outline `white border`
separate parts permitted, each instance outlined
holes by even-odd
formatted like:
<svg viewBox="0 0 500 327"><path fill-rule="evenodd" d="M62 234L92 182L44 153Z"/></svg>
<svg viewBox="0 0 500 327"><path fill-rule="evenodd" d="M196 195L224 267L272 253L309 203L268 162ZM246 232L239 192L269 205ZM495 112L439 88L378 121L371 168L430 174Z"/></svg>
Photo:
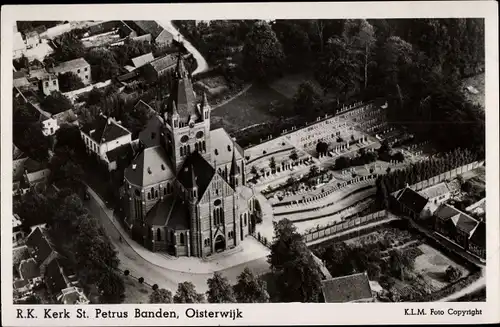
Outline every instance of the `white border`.
<svg viewBox="0 0 500 327"><path fill-rule="evenodd" d="M135 4L121 5L58 5L2 6L1 48L2 52L1 79L2 92L1 101L1 129L2 133L1 162L1 211L2 279L2 323L7 326L59 326L100 325L104 326L119 325L182 325L221 324L225 325L330 324L390 324L403 323L413 324L436 323L490 323L499 321L499 220L494 218L499 214L498 117L498 3L491 1L462 1L426 2L297 3L177 4L166 5L162 4L146 5ZM238 308L243 311L244 319L233 320L221 319L189 319L184 317L184 312L188 305L171 305L162 307L174 309L181 315L181 319L77 319L63 320L35 319L15 320L15 307L12 303L12 270L9 264L12 260L11 226L12 204L12 152L11 122L12 118L12 25L15 20L89 20L134 19L152 20L157 19L243 19L360 18L430 18L485 17L486 41L486 75L487 177L487 211L489 216L487 234L487 303L461 303L325 304L275 304L197 305L197 309L211 309ZM459 317L447 315L439 316L404 316L404 308L444 309L452 308L457 310L476 308L482 310L482 315ZM138 307L154 309L161 306L124 304L116 306L80 306L90 312L97 308L129 311L129 316L133 316L133 310ZM43 316L43 308L67 309L75 313L76 306L35 306L39 316Z"/></svg>

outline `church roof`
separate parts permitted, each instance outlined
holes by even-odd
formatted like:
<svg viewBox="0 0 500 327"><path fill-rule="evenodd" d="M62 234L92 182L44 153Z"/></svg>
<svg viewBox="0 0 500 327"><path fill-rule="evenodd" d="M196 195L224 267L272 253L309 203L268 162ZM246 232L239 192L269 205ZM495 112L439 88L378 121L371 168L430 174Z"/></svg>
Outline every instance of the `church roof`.
<svg viewBox="0 0 500 327"><path fill-rule="evenodd" d="M212 178L215 173L215 169L197 152L193 152L186 160L179 171L177 178L180 183L186 188L191 188L193 185L193 178L198 189L198 193L199 199L203 195L210 182Z"/></svg>
<svg viewBox="0 0 500 327"><path fill-rule="evenodd" d="M148 122L143 130L139 134L139 139L145 147L152 147L157 146L161 144L161 128L163 124L162 118L155 114ZM144 105L149 106L144 103Z"/></svg>
<svg viewBox="0 0 500 327"><path fill-rule="evenodd" d="M242 148L235 142L232 139L229 135L222 127L218 129L210 131L210 138L212 155L212 159L216 161L217 165L222 164L228 163L232 161L233 147L236 147L235 158L237 160L243 159L244 152Z"/></svg>
<svg viewBox="0 0 500 327"><path fill-rule="evenodd" d="M187 207L180 198L175 196L171 196L164 199L158 202L148 213L146 217L146 222L151 226L167 226L173 229L181 230L189 228L189 213Z"/></svg>
<svg viewBox="0 0 500 327"><path fill-rule="evenodd" d="M172 114L174 105L177 111L177 112L181 118L188 118L193 115L197 117L198 113L196 109L196 98L190 78L188 76L187 70L185 69L183 61L178 57L176 72L177 77L173 84L173 88L167 104L167 110Z"/></svg>
<svg viewBox="0 0 500 327"><path fill-rule="evenodd" d="M146 186L159 183L171 179L175 176L168 163L168 159L164 149L159 145L144 149L132 162L130 166L125 169L125 178L131 183L138 186Z"/></svg>

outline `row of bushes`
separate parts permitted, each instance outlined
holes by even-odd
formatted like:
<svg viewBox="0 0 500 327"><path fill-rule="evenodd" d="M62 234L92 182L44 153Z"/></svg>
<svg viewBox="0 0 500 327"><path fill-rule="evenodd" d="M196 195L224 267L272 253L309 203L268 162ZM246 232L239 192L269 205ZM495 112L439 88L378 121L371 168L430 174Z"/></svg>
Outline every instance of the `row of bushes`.
<svg viewBox="0 0 500 327"><path fill-rule="evenodd" d="M422 297L418 299L414 299L415 302L433 302L446 297L470 285L474 282L478 280L482 275L482 271L477 271L463 278L462 278L456 282L447 286L444 288L438 291Z"/></svg>

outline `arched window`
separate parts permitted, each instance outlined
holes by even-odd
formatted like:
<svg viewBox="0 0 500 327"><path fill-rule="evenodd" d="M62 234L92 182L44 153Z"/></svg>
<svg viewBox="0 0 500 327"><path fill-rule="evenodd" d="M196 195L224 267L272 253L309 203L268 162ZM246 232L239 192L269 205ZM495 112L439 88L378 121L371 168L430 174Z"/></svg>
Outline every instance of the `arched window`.
<svg viewBox="0 0 500 327"><path fill-rule="evenodd" d="M164 195L167 195L167 188L164 188ZM168 185L168 184L167 183L167 185Z"/></svg>
<svg viewBox="0 0 500 327"><path fill-rule="evenodd" d="M148 200L152 199L151 198L151 193L148 193L147 196Z"/></svg>
<svg viewBox="0 0 500 327"><path fill-rule="evenodd" d="M247 223L247 215L245 212L244 217L244 224L246 227Z"/></svg>
<svg viewBox="0 0 500 327"><path fill-rule="evenodd" d="M195 143L195 151L198 151L198 143Z"/></svg>
<svg viewBox="0 0 500 327"><path fill-rule="evenodd" d="M154 189L152 186L151 191L151 196L154 197Z"/></svg>
<svg viewBox="0 0 500 327"><path fill-rule="evenodd" d="M184 245L185 240L184 239L184 233L181 233L180 236L180 245Z"/></svg>
<svg viewBox="0 0 500 327"><path fill-rule="evenodd" d="M191 149L189 143L187 146L187 154L191 153Z"/></svg>
<svg viewBox="0 0 500 327"><path fill-rule="evenodd" d="M158 190L156 190L155 193L155 197L158 198L159 194Z"/></svg>
<svg viewBox="0 0 500 327"><path fill-rule="evenodd" d="M158 228L156 233L157 235L157 241L161 241L162 236L161 238L161 232L160 228Z"/></svg>
<svg viewBox="0 0 500 327"><path fill-rule="evenodd" d="M184 156L184 147L180 147L180 155L183 156Z"/></svg>
<svg viewBox="0 0 500 327"><path fill-rule="evenodd" d="M170 241L173 242L171 243L175 245L176 241L175 239L175 235L174 231L170 231Z"/></svg>

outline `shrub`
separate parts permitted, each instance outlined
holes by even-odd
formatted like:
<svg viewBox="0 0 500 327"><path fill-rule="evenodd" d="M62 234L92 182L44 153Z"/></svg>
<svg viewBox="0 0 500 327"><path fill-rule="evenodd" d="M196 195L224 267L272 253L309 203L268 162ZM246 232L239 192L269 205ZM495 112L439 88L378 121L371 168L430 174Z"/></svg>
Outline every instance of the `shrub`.
<svg viewBox="0 0 500 327"><path fill-rule="evenodd" d="M451 283L453 283L457 281L461 276L462 274L460 270L455 267L451 265L447 267L446 272L445 270L447 280Z"/></svg>
<svg viewBox="0 0 500 327"><path fill-rule="evenodd" d="M140 284L141 282L141 285L144 281L144 278L142 277L141 276L138 280Z"/></svg>
<svg viewBox="0 0 500 327"><path fill-rule="evenodd" d="M129 270L125 270L124 273L125 276L128 276L130 274Z"/></svg>
<svg viewBox="0 0 500 327"><path fill-rule="evenodd" d="M157 284L154 284L152 287L153 291L159 290L157 289L159 288Z"/></svg>

